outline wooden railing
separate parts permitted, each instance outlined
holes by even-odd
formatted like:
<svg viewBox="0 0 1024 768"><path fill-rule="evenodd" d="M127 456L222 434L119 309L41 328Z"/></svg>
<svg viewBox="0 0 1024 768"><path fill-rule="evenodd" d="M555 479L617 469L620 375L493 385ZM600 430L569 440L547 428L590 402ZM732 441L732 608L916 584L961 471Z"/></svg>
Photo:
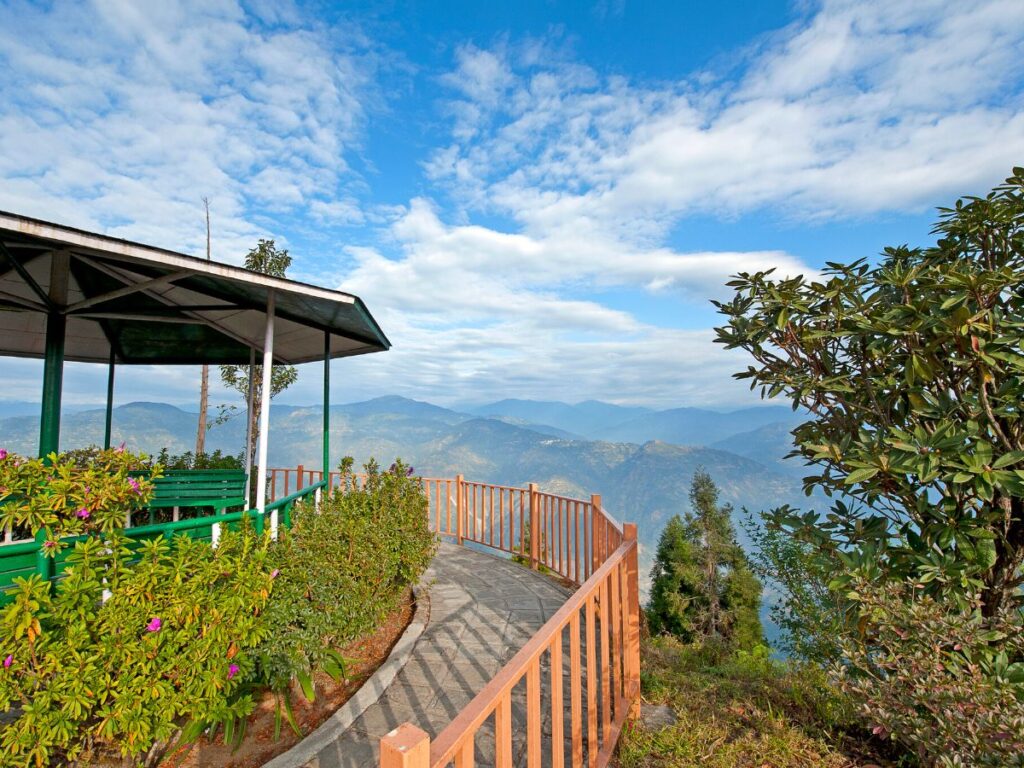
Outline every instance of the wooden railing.
<svg viewBox="0 0 1024 768"><path fill-rule="evenodd" d="M453 478L419 478L429 505L428 511L431 528L439 535L452 537L460 544L468 541L524 559L534 568L542 567L577 586L583 584L612 554L624 540L623 527L603 510L600 495L592 495L589 501L543 492L534 483L525 488L468 481L460 474ZM323 471L309 470L300 465L295 468L273 468L268 470L269 480L268 499L272 500L300 484L312 484L322 481ZM327 488L337 488L342 480L338 472L330 472ZM356 473L355 482L362 483L366 476Z"/></svg>
<svg viewBox="0 0 1024 768"><path fill-rule="evenodd" d="M292 523L292 511L297 503L319 497L326 485L321 482L314 482L288 495L269 502L263 512L254 509L141 525L132 525L132 515L128 516L124 533L131 547L137 542L162 536L171 537L181 535L217 544L223 528L236 529L247 519L257 531L276 530L280 524L289 529ZM84 535L64 537L65 547L53 557L43 554L43 536L10 542L0 546L0 608L11 600L6 591L16 577L28 577L34 573L52 583L61 577L74 544L88 537Z"/></svg>
<svg viewBox="0 0 1024 768"><path fill-rule="evenodd" d="M638 714L640 684L638 556L636 525L618 523L603 510L600 495L584 500L540 491L534 483L525 488L467 481L460 474L454 478L421 478L431 526L437 534L503 553L579 587L566 602L433 741L416 724L406 723L380 740L381 768L474 768L478 760L509 768L525 752L529 768L542 766L603 768L608 765L624 723ZM272 491L286 491L296 482L319 480L323 474L299 467L294 470L271 470ZM329 473L327 488L338 487L338 474ZM545 746L543 721L548 720L550 738ZM525 730L512 727L514 719L525 723Z"/></svg>

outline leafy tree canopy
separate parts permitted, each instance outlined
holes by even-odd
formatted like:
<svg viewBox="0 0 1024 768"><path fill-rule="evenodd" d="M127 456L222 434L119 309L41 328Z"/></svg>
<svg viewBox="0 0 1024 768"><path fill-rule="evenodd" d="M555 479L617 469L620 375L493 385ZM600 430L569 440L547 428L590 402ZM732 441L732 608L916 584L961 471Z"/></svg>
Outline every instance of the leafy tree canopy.
<svg viewBox="0 0 1024 768"><path fill-rule="evenodd" d="M930 592L964 600L980 591L987 616L1021 603L1021 565L1024 558L1024 352L1024 168L1015 168L1011 177L984 198L966 197L940 212L937 243L930 248L887 247L876 267L861 259L850 264L828 263L820 276L777 279L770 271L739 275L729 285L736 290L733 300L716 304L726 323L717 330L717 342L749 352L755 363L737 375L768 396L784 395L813 418L795 430L795 451L819 472L804 479L806 491L818 488L837 499L828 515L782 508L771 514L771 521L843 563L843 570L874 579L910 580Z"/></svg>
<svg viewBox="0 0 1024 768"><path fill-rule="evenodd" d="M260 239L256 247L249 251L245 259L245 269L276 277L285 277L292 260L286 249L277 249L274 240ZM247 398L249 387L249 367L245 366L222 365L220 369L222 384ZM273 366L271 373L271 399L297 381L298 371L294 366ZM253 405L251 420L254 452L258 434L259 416L262 388L262 364L254 366ZM217 423L223 422L232 415L235 406L221 406Z"/></svg>

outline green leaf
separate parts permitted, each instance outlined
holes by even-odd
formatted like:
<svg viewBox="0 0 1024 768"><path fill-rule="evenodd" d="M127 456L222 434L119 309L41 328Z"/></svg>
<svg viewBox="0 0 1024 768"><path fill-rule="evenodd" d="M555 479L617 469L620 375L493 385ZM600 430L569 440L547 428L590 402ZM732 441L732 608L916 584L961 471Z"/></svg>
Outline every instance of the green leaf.
<svg viewBox="0 0 1024 768"><path fill-rule="evenodd" d="M852 471L845 479L845 485L852 485L870 479L878 474L878 468L874 467L868 467L866 468L862 468Z"/></svg>
<svg viewBox="0 0 1024 768"><path fill-rule="evenodd" d="M309 702L315 701L315 694L313 682L310 674L306 670L301 670L296 673L296 678L305 697Z"/></svg>
<svg viewBox="0 0 1024 768"><path fill-rule="evenodd" d="M1024 462L1024 451L1011 451L1004 454L997 459L992 466L995 469L1001 469L1013 464Z"/></svg>

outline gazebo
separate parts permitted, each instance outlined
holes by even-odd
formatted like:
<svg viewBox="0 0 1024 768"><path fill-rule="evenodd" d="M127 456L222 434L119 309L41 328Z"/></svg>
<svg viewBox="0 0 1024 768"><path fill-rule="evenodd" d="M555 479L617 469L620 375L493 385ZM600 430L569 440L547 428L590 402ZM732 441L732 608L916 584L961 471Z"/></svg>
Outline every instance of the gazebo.
<svg viewBox="0 0 1024 768"><path fill-rule="evenodd" d="M109 448L115 366L229 364L250 366L248 409L253 407L254 374L258 354L263 356L256 509L265 511L271 365L323 361L323 477L329 474L329 396L331 359L388 350L390 343L362 301L354 295L264 274L152 246L0 211L0 355L44 359L39 449L41 458L58 450L64 361L99 363L108 365L105 443ZM246 476L253 437L247 428Z"/></svg>

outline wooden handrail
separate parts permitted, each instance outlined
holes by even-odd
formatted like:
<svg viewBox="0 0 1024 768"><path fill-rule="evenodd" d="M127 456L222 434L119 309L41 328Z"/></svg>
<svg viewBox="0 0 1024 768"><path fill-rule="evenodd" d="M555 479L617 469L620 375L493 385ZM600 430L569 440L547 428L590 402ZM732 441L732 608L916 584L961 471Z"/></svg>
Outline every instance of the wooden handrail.
<svg viewBox="0 0 1024 768"><path fill-rule="evenodd" d="M617 570L628 564L630 556L636 552L636 540L632 539L623 543L580 589L575 592L566 602L451 722L430 746L430 768L439 768L456 759L461 752L466 739L471 738L523 677L537 668L541 655L550 651L557 637L560 643L563 630L577 619L582 608L588 611L588 634L594 627L590 615L596 597ZM630 701L638 692L639 676L624 685L623 696ZM602 649L602 667L609 670L609 646L605 642ZM613 614L612 623L606 629L614 629L614 602L606 597L605 604ZM610 689L609 677L602 675L601 690ZM595 701L599 691L588 690L588 699ZM588 653L588 669L598 661ZM606 708L602 714L610 725L610 708ZM588 712L596 716L598 707L588 708ZM574 643L579 637L571 634L569 643ZM535 719L528 711L528 722Z"/></svg>
<svg viewBox="0 0 1024 768"><path fill-rule="evenodd" d="M385 768L443 768L453 762L456 768L473 768L476 734L488 719L494 717L496 765L511 768L513 760L512 709L516 686L525 681L526 747L530 768L542 763L541 661L547 654L551 735L550 763L555 768L583 768L603 768L608 764L624 723L638 716L640 688L638 554L636 525L621 524L606 512L599 494L584 500L541 491L536 484L520 487L468 481L458 474L455 478L419 478L428 504L428 520L436 534L490 548L575 584L579 588L452 721L432 744L426 734L408 722L381 740L380 765ZM291 471L301 485L305 471L301 468L270 470L272 499L280 475L287 490ZM569 629L567 681L562 635ZM333 489L339 476L331 472L323 486ZM567 720L564 684L569 683ZM365 476L354 475L356 484L365 483Z"/></svg>

